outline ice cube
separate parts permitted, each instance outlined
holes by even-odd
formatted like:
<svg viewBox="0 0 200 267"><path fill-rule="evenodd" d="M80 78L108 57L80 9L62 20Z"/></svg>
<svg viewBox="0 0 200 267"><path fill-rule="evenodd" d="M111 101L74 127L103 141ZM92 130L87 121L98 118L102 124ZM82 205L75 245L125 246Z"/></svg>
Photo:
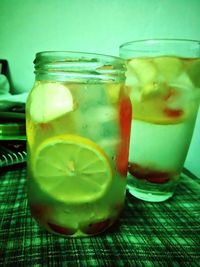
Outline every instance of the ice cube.
<svg viewBox="0 0 200 267"><path fill-rule="evenodd" d="M167 99L166 103L168 108L175 110L186 110L186 109L188 106L189 105L192 92L193 91L186 90L180 87L177 87L173 86L173 90L170 97Z"/></svg>
<svg viewBox="0 0 200 267"><path fill-rule="evenodd" d="M100 105L99 106L95 106L91 107L86 111L82 113L81 128L81 134L83 134L83 136L90 136L96 141L102 139L103 136L108 135L112 135L117 131L116 129L117 125L118 115L117 109L112 106ZM87 125L87 127L84 126Z"/></svg>
<svg viewBox="0 0 200 267"><path fill-rule="evenodd" d="M105 106L101 105L98 107L92 108L89 110L88 111L90 115L91 119L94 115L95 120L99 122L100 123L110 121L116 120L118 115L117 112L116 108L115 108L112 106Z"/></svg>
<svg viewBox="0 0 200 267"><path fill-rule="evenodd" d="M169 84L172 86L176 86L174 87L182 88L184 90L191 90L195 87L194 86L189 76L186 72L182 72L172 83Z"/></svg>
<svg viewBox="0 0 200 267"><path fill-rule="evenodd" d="M106 138L102 139L98 142L101 147L106 148L110 148L108 149L115 148L120 144L120 138L118 138L114 137L116 138L109 137L111 138Z"/></svg>

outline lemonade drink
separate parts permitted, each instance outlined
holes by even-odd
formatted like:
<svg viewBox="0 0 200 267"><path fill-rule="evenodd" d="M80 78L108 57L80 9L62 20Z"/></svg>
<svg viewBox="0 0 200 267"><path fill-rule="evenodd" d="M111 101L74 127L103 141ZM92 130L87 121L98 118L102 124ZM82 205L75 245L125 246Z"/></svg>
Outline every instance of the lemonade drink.
<svg viewBox="0 0 200 267"><path fill-rule="evenodd" d="M126 85L129 86L131 100L133 105L132 114L131 140L130 143L128 185L129 192L133 195L144 200L151 201L164 201L173 195L180 178L180 174L184 163L192 136L199 104L200 72L200 60L197 58L186 58L167 55L167 56L160 55L144 57L140 56L127 59Z"/></svg>
<svg viewBox="0 0 200 267"><path fill-rule="evenodd" d="M131 104L123 84L124 77L123 62L116 58L80 53L80 59L76 53L47 52L38 54L36 58L36 81L28 99L26 112L27 116L28 162L28 194L30 207L32 214L39 223L51 232L68 236L84 236L97 234L111 226L118 217L124 205L128 159L129 140L131 120ZM49 71L44 72L47 65ZM46 64L39 65L44 60ZM116 75L115 68L118 71Z"/></svg>

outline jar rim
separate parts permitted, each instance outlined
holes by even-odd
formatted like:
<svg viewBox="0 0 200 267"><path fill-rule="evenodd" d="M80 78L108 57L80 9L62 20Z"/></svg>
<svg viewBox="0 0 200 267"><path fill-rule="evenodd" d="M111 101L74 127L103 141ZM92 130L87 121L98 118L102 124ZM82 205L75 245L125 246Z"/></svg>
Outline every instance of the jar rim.
<svg viewBox="0 0 200 267"><path fill-rule="evenodd" d="M126 67L125 60L122 58L114 56L101 54L84 52L74 51L44 51L42 52L38 52L34 61L35 67L35 73L38 79L46 79L48 75L53 79L72 80L70 81L78 80L91 79L95 80L114 81L120 81L125 80L125 71Z"/></svg>
<svg viewBox="0 0 200 267"><path fill-rule="evenodd" d="M72 58L76 58L78 59L81 55L84 60L91 59L91 60L98 59L110 60L116 61L116 60L123 63L124 65L124 59L120 57L112 55L98 53L88 52L77 51L67 50L57 51L59 50L54 50L52 51L45 51L37 52L36 55L36 59L39 58L49 58L54 57L58 59L66 58L68 59Z"/></svg>

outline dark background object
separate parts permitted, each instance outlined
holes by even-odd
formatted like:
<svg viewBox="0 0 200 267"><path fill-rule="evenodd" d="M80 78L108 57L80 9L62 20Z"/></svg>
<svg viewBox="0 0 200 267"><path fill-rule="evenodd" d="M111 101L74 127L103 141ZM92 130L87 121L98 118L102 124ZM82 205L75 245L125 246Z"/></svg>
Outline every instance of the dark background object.
<svg viewBox="0 0 200 267"><path fill-rule="evenodd" d="M11 78L9 67L8 61L5 59L0 59L0 74L2 74L6 76L9 82L11 90L13 88L13 84Z"/></svg>

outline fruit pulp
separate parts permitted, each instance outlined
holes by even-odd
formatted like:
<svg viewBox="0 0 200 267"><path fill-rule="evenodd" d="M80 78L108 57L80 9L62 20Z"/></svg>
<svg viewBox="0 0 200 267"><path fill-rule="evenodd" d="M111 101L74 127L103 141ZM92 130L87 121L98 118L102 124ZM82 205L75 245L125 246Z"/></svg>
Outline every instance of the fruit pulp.
<svg viewBox="0 0 200 267"><path fill-rule="evenodd" d="M132 112L131 141L130 140L128 185L129 191L134 195L145 200L154 201L162 201L172 196L178 181L181 170L185 160L192 136L196 118L199 101L199 92L200 84L196 74L199 59L187 59L174 57L162 56L163 57L145 58L136 58L128 60L127 64L126 83L129 87L131 99L133 107Z"/></svg>
<svg viewBox="0 0 200 267"><path fill-rule="evenodd" d="M118 217L124 204L126 185L126 173L128 166L128 152L130 131L126 130L126 136L122 128L130 129L131 121L131 104L126 95L125 88L118 84L69 83L65 82L37 81L27 101L27 118L28 162L28 195L30 207L32 214L39 223L51 232L67 236L85 236L98 234L111 226ZM124 154L123 166L119 165L117 158L121 158ZM128 110L129 115L124 122L122 114ZM58 103L54 102L54 91L57 96Z"/></svg>

